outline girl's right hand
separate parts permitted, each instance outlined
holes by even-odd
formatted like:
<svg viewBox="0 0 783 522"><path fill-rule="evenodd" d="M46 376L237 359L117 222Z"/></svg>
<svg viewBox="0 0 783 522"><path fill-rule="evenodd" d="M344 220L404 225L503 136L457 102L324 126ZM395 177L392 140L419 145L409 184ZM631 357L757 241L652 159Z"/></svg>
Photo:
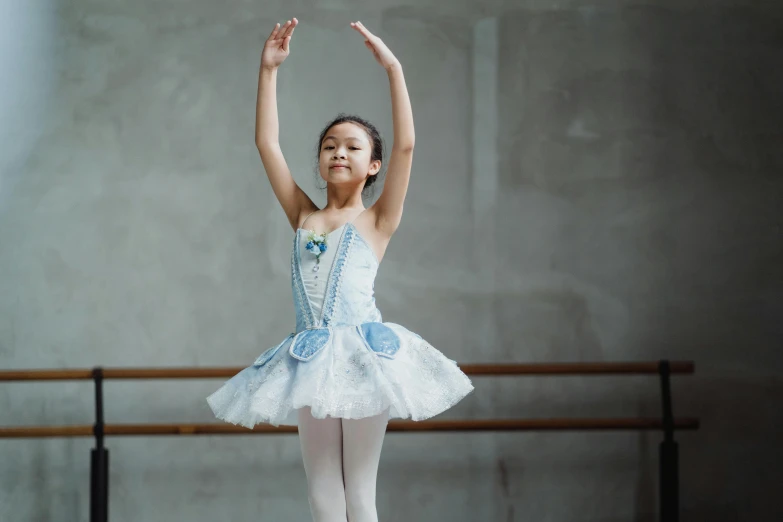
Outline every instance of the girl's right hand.
<svg viewBox="0 0 783 522"><path fill-rule="evenodd" d="M289 45L295 26L299 23L295 17L292 22L290 19L281 28L278 22L269 37L266 41L262 53L261 67L272 69L279 67L289 54Z"/></svg>

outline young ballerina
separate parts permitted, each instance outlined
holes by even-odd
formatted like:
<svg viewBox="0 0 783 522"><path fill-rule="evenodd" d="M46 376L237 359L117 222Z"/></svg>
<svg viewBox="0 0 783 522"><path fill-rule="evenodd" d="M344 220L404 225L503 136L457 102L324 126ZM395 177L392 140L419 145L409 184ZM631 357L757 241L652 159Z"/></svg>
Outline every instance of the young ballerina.
<svg viewBox="0 0 783 522"><path fill-rule="evenodd" d="M456 364L415 333L395 323L384 322L373 298L375 275L390 239L400 223L411 170L414 135L412 112L400 63L384 43L358 22L351 24L388 75L391 87L394 139L385 185L376 203L364 209L361 192L374 182L382 165L382 143L375 126L356 116L340 116L326 127L320 137L318 162L320 175L327 183L327 204L320 210L293 180L278 143L279 125L276 104L276 72L289 53L289 44L298 21L294 19L281 26L277 24L265 44L260 67L257 108L256 141L270 184L295 232L291 257L293 298L296 315L295 332L265 352L206 399L218 419L252 428L257 423L298 425L311 512L315 522L376 522L376 477L383 438L389 418L426 419L447 410L473 390L471 382Z"/></svg>

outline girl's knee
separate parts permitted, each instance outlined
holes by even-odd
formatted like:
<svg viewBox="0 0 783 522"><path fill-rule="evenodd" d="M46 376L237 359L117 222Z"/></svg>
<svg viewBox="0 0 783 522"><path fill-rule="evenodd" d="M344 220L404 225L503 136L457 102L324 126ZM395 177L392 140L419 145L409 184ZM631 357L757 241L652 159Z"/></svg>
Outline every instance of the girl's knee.
<svg viewBox="0 0 783 522"><path fill-rule="evenodd" d="M316 521L322 521L345 520L346 506L345 492L340 483L340 488L333 484L326 485L310 485L308 488L308 498L312 512Z"/></svg>
<svg viewBox="0 0 783 522"><path fill-rule="evenodd" d="M373 522L377 521L376 500L375 488L364 485L354 485L350 486L346 485L345 493L345 497L349 521L354 522Z"/></svg>

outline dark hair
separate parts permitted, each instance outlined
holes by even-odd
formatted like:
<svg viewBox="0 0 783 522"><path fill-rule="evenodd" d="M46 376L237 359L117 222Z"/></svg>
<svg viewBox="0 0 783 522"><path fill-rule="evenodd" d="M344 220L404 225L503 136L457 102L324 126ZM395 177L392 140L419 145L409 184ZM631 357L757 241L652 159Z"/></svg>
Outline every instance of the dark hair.
<svg viewBox="0 0 783 522"><path fill-rule="evenodd" d="M341 113L337 117L326 125L320 135L316 151L316 179L319 179L318 169L321 147L327 132L333 127L339 124L347 122L353 123L363 128L367 134L372 146L370 161L381 160L383 169L383 151L384 145L380 134L377 128L370 122L358 116ZM369 189L376 182L381 173L381 169L376 175L370 176L366 180L362 190L362 196L368 195L364 192Z"/></svg>

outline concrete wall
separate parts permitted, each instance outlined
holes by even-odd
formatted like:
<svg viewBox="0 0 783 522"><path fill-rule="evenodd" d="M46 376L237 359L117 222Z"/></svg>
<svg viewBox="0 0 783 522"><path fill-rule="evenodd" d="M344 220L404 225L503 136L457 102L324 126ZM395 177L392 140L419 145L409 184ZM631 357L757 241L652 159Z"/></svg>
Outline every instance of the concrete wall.
<svg viewBox="0 0 783 522"><path fill-rule="evenodd" d="M781 272L783 9L771 3L718 0L702 8L702 2L460 2L374 3L192 2L33 0L12 3L2 21L0 184L0 367L244 366L294 327L288 267L292 233L267 182L252 139L260 47L274 23L296 15L302 21L278 80L282 147L298 182L322 205L325 194L316 188L313 152L321 125L342 110L375 120L391 146L392 131L387 79L347 23L358 18L385 40L403 63L416 118L417 146L405 217L383 260L375 290L384 319L407 325L460 362L695 359L697 376L675 379L675 414L701 417L701 431L681 434L682 521L771 521L783 519L777 495L782 485ZM378 504L383 521L654 521L657 507L657 433L388 434L381 463ZM111 438L110 516L113 521L309 520L304 477L296 437ZM659 395L655 378L475 379L477 391L443 418L659 415ZM63 521L88 520L89 439L0 440L0 520ZM222 382L109 382L106 386L107 422L213 422L204 398ZM88 382L0 383L0 426L92 423L92 387Z"/></svg>

